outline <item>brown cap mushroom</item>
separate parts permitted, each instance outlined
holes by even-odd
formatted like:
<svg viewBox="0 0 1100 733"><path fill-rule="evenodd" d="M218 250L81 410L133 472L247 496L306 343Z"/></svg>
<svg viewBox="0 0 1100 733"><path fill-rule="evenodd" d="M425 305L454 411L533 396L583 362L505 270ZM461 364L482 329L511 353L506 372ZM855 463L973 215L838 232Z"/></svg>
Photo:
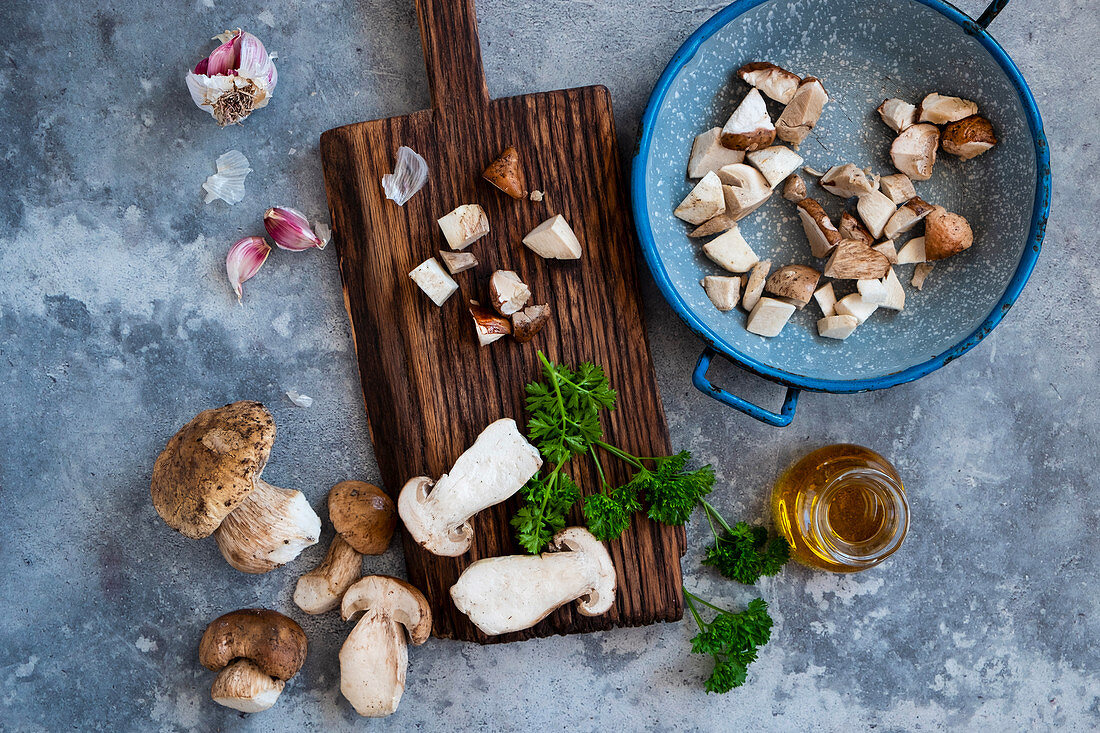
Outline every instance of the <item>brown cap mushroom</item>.
<svg viewBox="0 0 1100 733"><path fill-rule="evenodd" d="M928 261L941 260L959 253L969 248L973 243L973 232L967 220L959 214L948 212L940 206L927 215L925 222L925 254Z"/></svg>
<svg viewBox="0 0 1100 733"><path fill-rule="evenodd" d="M807 77L802 81L792 98L774 125L776 134L780 139L798 146L806 138L817 123L829 98L819 79L812 77Z"/></svg>
<svg viewBox="0 0 1100 733"><path fill-rule="evenodd" d="M801 81L797 75L769 62L750 62L737 70L736 74L745 82L758 89L770 98L784 105L788 104L794 95Z"/></svg>
<svg viewBox="0 0 1100 733"><path fill-rule="evenodd" d="M963 119L950 123L944 128L941 138L941 146L944 151L957 156L964 160L969 160L989 150L998 142L995 136L992 124L985 118L978 115L972 115Z"/></svg>
<svg viewBox="0 0 1100 733"><path fill-rule="evenodd" d="M519 159L519 154L515 147L509 146L502 152L500 156L487 167L483 173L483 178L494 186L514 199L521 199L527 196L526 183Z"/></svg>
<svg viewBox="0 0 1100 733"><path fill-rule="evenodd" d="M274 487L259 478L267 462L275 434L274 419L260 402L243 401L201 412L171 438L155 462L151 483L151 498L157 512L168 525L193 540L214 534L223 556L236 569L250 573L265 573L294 559L304 548L316 543L320 533L320 520L301 492Z"/></svg>
<svg viewBox="0 0 1100 733"><path fill-rule="evenodd" d="M771 274L766 282L765 291L788 301L800 308L804 307L812 297L820 277L820 273L812 267L801 265L789 265L780 268Z"/></svg>
<svg viewBox="0 0 1100 733"><path fill-rule="evenodd" d="M763 98L757 89L753 88L747 94L722 128L720 140L722 145L730 149L750 151L766 148L772 144L775 138L776 132L769 115Z"/></svg>
<svg viewBox="0 0 1100 733"><path fill-rule="evenodd" d="M339 655L341 693L361 716L384 717L396 711L404 691L407 667L406 631L410 643L417 645L424 643L431 633L432 619L430 608L423 594L407 582L388 576L376 575L362 578L344 594L341 611L344 621L350 620L358 613L364 612L342 646Z"/></svg>
<svg viewBox="0 0 1100 733"><path fill-rule="evenodd" d="M301 627L293 620L278 612L264 609L244 609L225 614L207 625L199 646L199 661L204 667L219 673L211 689L212 698L219 704L248 713L266 710L275 703L287 681L300 670L307 654L307 639Z"/></svg>
<svg viewBox="0 0 1100 733"><path fill-rule="evenodd" d="M920 181L928 180L931 176L939 143L939 129L934 125L923 123L913 125L902 132L891 145L890 153L893 164L901 172L906 174L910 179Z"/></svg>
<svg viewBox="0 0 1100 733"><path fill-rule="evenodd" d="M783 198L796 203L807 197L807 188L803 179L798 174L791 174L787 179L783 187L782 192Z"/></svg>
<svg viewBox="0 0 1100 733"><path fill-rule="evenodd" d="M512 334L516 341L523 343L530 342L549 322L550 313L549 306L545 304L539 305L530 305L512 315Z"/></svg>

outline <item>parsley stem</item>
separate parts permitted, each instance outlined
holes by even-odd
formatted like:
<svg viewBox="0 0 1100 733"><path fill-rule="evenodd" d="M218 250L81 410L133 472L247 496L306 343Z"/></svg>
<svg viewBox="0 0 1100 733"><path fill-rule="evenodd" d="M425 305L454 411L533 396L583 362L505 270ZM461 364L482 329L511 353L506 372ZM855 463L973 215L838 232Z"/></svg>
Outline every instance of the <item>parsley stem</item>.
<svg viewBox="0 0 1100 733"><path fill-rule="evenodd" d="M640 469L644 468L642 461L649 460L659 460L655 458L640 458L632 455L620 449L601 440L597 440L594 444L600 447L616 456Z"/></svg>
<svg viewBox="0 0 1100 733"><path fill-rule="evenodd" d="M734 534L732 529L718 511L704 498L700 498L699 500L708 516L708 522L711 514L729 534Z"/></svg>
<svg viewBox="0 0 1100 733"><path fill-rule="evenodd" d="M705 631L705 625L692 600L694 596L681 586L690 611L694 618L700 631Z"/></svg>
<svg viewBox="0 0 1100 733"><path fill-rule="evenodd" d="M589 452L596 466L601 484L601 492L606 494L606 489L609 485L606 479L605 473L593 447L590 444L589 448Z"/></svg>
<svg viewBox="0 0 1100 733"><path fill-rule="evenodd" d="M692 599L693 599L721 613L732 613L726 609L715 605L698 596L691 593L684 588L683 590L686 598L690 606Z"/></svg>

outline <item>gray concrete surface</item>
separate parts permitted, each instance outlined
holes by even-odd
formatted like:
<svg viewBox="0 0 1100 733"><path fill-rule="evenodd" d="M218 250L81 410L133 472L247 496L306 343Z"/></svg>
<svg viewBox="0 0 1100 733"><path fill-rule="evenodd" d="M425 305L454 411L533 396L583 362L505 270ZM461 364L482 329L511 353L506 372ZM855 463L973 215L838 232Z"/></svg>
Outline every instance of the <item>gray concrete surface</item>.
<svg viewBox="0 0 1100 733"><path fill-rule="evenodd" d="M288 611L296 573L320 559L320 545L286 571L250 578L228 568L211 541L190 542L162 525L147 500L152 461L166 438L199 409L241 398L263 399L274 410L280 434L266 478L304 490L317 506L331 483L347 478L376 479L333 251L274 254L237 307L224 281L223 258L229 242L261 230L262 210L277 201L320 214L325 207L317 145L320 131L340 124L416 110L428 104L415 25L409 0L348 0L312 3L210 0L164 3L7 0L0 8L6 42L0 66L0 480L0 729L142 731L405 729L442 730L1093 730L1100 726L1100 639L1097 319L1100 273L1096 258L1098 156L1095 48L1100 22L1091 0L1013 1L996 22L993 32L1026 73L1045 117L1056 177L1054 212L1042 257L1031 283L1005 322L971 354L917 383L860 396L804 395L794 426L776 431L731 412L693 390L688 377L700 347L646 279L649 326L673 440L718 467L718 503L734 518L765 518L765 492L781 468L813 446L840 440L864 443L891 457L909 484L914 523L905 547L886 565L857 576L837 576L792 567L757 589L772 605L776 631L742 689L720 697L701 692L708 662L689 653L690 622L490 647L435 641L412 651L406 698L394 718L367 724L339 697L336 654L347 629L335 618L301 618L312 643L309 660L273 710L250 718L215 706L207 695L212 675L196 663L196 643L206 622L226 610L258 604ZM613 90L624 155L652 84L677 45L722 4L707 0L548 0L538 3L484 0L478 4L489 85L496 96L599 82ZM189 100L181 79L219 29L250 28L279 53L280 80L274 101L240 128L221 130ZM198 191L217 155L236 146L254 166L244 204L202 206ZM705 529L695 524L683 564L689 587L737 607L754 595L699 567ZM776 388L727 367L714 374L723 384L776 404ZM402 574L396 547L368 568ZM313 408L296 408L282 394L291 388L316 397Z"/></svg>

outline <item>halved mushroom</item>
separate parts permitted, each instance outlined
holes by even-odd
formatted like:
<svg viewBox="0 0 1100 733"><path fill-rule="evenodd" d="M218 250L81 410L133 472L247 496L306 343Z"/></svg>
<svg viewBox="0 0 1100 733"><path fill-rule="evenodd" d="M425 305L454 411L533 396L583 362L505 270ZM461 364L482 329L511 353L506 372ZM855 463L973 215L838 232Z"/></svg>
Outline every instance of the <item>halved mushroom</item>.
<svg viewBox="0 0 1100 733"><path fill-rule="evenodd" d="M484 509L506 500L512 496L540 469L542 462L539 451L521 435L514 420L506 418L495 421L485 428L470 447L457 459L449 474L445 474L436 481L423 476L410 479L402 489L398 499L398 511L407 531L419 544L432 553L443 556L458 556L469 550L473 537L472 517Z"/></svg>
<svg viewBox="0 0 1100 733"><path fill-rule="evenodd" d="M939 129L934 125L922 123L913 125L900 134L891 145L890 153L893 164L901 172L907 175L911 180L920 181L928 180L931 176L939 143Z"/></svg>
<svg viewBox="0 0 1100 733"><path fill-rule="evenodd" d="M817 324L818 332L821 337L842 340L846 339L857 328L860 323L859 319L850 315L837 315L828 315L818 320Z"/></svg>
<svg viewBox="0 0 1100 733"><path fill-rule="evenodd" d="M934 267L934 263L920 263L915 266L911 281L911 285L918 290L922 290L927 277Z"/></svg>
<svg viewBox="0 0 1100 733"><path fill-rule="evenodd" d="M548 304L530 305L512 315L512 334L516 341L523 343L529 342L549 323L550 311Z"/></svg>
<svg viewBox="0 0 1100 733"><path fill-rule="evenodd" d="M737 70L736 74L745 82L758 89L770 98L784 105L789 104L802 80L797 75L769 62L750 62Z"/></svg>
<svg viewBox="0 0 1100 733"><path fill-rule="evenodd" d="M807 188L803 179L796 174L792 174L787 178L782 191L783 198L796 203L807 197Z"/></svg>
<svg viewBox="0 0 1100 733"><path fill-rule="evenodd" d="M925 237L915 237L905 244L897 254L897 264L909 264L926 262L927 258L925 250Z"/></svg>
<svg viewBox="0 0 1100 733"><path fill-rule="evenodd" d="M500 156L489 165L482 174L483 178L494 186L514 199L522 199L528 195L524 174L520 164L518 152L514 146L509 146L502 152Z"/></svg>
<svg viewBox="0 0 1100 733"><path fill-rule="evenodd" d="M824 276L836 279L877 279L883 277L890 268L890 264L886 256L874 250L861 242L850 240L841 240L833 251L824 269Z"/></svg>
<svg viewBox="0 0 1100 733"><path fill-rule="evenodd" d="M749 152L745 155L750 163L762 173L771 188L775 187L801 166L803 158L793 151L783 145L774 145L763 149Z"/></svg>
<svg viewBox="0 0 1100 733"><path fill-rule="evenodd" d="M616 571L606 547L583 527L569 527L558 532L550 542L551 551L538 556L522 555L488 558L476 561L465 569L450 590L453 602L483 633L492 636L529 629L561 606L576 600L578 613L592 617L606 613L614 603L616 587Z"/></svg>
<svg viewBox="0 0 1100 733"><path fill-rule="evenodd" d="M978 115L972 115L949 124L944 129L941 136L941 146L944 151L957 156L964 160L969 160L988 151L998 142L991 123L985 118Z"/></svg>
<svg viewBox="0 0 1100 733"><path fill-rule="evenodd" d="M347 622L358 613L362 615L340 649L340 692L360 715L368 717L384 717L396 712L404 692L408 661L406 639L416 646L424 643L431 633L432 619L429 603L421 592L405 581L387 576L376 575L363 578L346 591L341 604L341 616Z"/></svg>
<svg viewBox="0 0 1100 733"><path fill-rule="evenodd" d="M722 189L722 184L717 174L709 171L692 189L674 211L675 216L689 223L698 225L722 213L725 209L725 201Z"/></svg>
<svg viewBox="0 0 1100 733"><path fill-rule="evenodd" d="M702 178L708 173L714 172L727 165L743 162L745 155L744 151L730 149L721 144L721 128L715 127L699 135L694 140L688 164L688 177L694 179Z"/></svg>
<svg viewBox="0 0 1100 733"><path fill-rule="evenodd" d="M205 667L218 673L210 691L215 703L247 713L260 712L273 706L284 688L286 682L300 670L307 654L307 639L301 627L293 620L278 612L265 609L244 609L225 614L211 622L205 630L199 645L199 661Z"/></svg>
<svg viewBox="0 0 1100 733"><path fill-rule="evenodd" d="M928 261L934 261L950 257L969 248L973 243L973 232L967 220L959 214L948 212L941 207L937 207L926 217L925 238L925 253Z"/></svg>
<svg viewBox="0 0 1100 733"><path fill-rule="evenodd" d="M744 164L731 164L720 169L717 175L724 185L722 189L725 201L725 214L736 221L742 219L765 203L771 195L773 190L765 177L754 167Z"/></svg>
<svg viewBox="0 0 1100 733"><path fill-rule="evenodd" d="M813 199L807 198L797 203L799 215L814 257L824 257L828 255L842 238L820 203Z"/></svg>
<svg viewBox="0 0 1100 733"><path fill-rule="evenodd" d="M747 271L760 260L740 233L738 228L735 227L703 245L704 254L718 265L732 273L742 273Z"/></svg>
<svg viewBox="0 0 1100 733"><path fill-rule="evenodd" d="M746 151L757 150L770 146L775 139L776 129L772 123L763 98L757 89L753 88L746 95L721 130L721 143L727 148Z"/></svg>
<svg viewBox="0 0 1100 733"><path fill-rule="evenodd" d="M884 101L877 109L884 123L897 133L902 132L917 122L917 107L900 99L892 98Z"/></svg>
<svg viewBox="0 0 1100 733"><path fill-rule="evenodd" d="M848 198L869 193L875 190L875 186L868 180L866 172L852 163L831 167L820 179L821 186L831 193L844 198Z"/></svg>
<svg viewBox="0 0 1100 733"><path fill-rule="evenodd" d="M812 297L820 277L820 273L813 268L803 265L788 265L778 269L768 278L765 287L765 291L792 303L800 309L806 305Z"/></svg>
<svg viewBox="0 0 1100 733"><path fill-rule="evenodd" d="M911 229L933 211L934 207L918 197L914 196L898 209L891 217L882 231L887 238L894 239Z"/></svg>
<svg viewBox="0 0 1100 733"><path fill-rule="evenodd" d="M481 305L475 301L470 301L468 309L473 321L479 345L483 347L493 343L511 333L511 323L508 318L500 315L492 309Z"/></svg>
<svg viewBox="0 0 1100 733"><path fill-rule="evenodd" d="M978 105L972 101L956 97L943 95L936 93L931 93L922 100L918 110L918 118L920 122L926 122L938 125L954 122L978 113Z"/></svg>
<svg viewBox="0 0 1100 733"><path fill-rule="evenodd" d="M822 311L823 315L827 317L835 314L835 305L837 301L832 283L830 282L815 291L813 296Z"/></svg>
<svg viewBox="0 0 1100 733"><path fill-rule="evenodd" d="M582 255L582 247L575 233L563 216L559 214L544 221L522 239L523 244L536 254L546 259L579 259Z"/></svg>
<svg viewBox="0 0 1100 733"><path fill-rule="evenodd" d="M873 249L885 255L892 265L897 263L898 254L893 240L888 239L878 244L872 246Z"/></svg>
<svg viewBox="0 0 1100 733"><path fill-rule="evenodd" d="M865 225L875 239L881 237L887 223L896 211L896 207L890 199L878 191L872 191L858 197L857 212Z"/></svg>
<svg viewBox="0 0 1100 733"><path fill-rule="evenodd" d="M688 236L691 238L699 238L711 236L725 232L735 227L737 220L727 213L723 213L711 219L689 232Z"/></svg>
<svg viewBox="0 0 1100 733"><path fill-rule="evenodd" d="M777 336L786 324L796 308L794 304L768 297L760 297L747 318L745 327L749 332L768 338Z"/></svg>
<svg viewBox="0 0 1100 733"><path fill-rule="evenodd" d="M751 311L755 306L761 297L772 264L770 260L757 262L753 267L747 279L741 301L742 307L747 311Z"/></svg>
<svg viewBox="0 0 1100 733"><path fill-rule="evenodd" d="M837 227L841 238L859 241L871 246L874 242L874 238L864 225L859 220L859 219L847 211L843 211Z"/></svg>
<svg viewBox="0 0 1100 733"><path fill-rule="evenodd" d="M466 252L453 252L441 250L439 255L450 274L453 275L473 268L478 265L478 261L472 253Z"/></svg>
<svg viewBox="0 0 1100 733"><path fill-rule="evenodd" d="M510 270L496 270L491 277L489 285L490 303L497 312L504 316L509 316L521 310L531 299L531 291L515 272Z"/></svg>
<svg viewBox="0 0 1100 733"><path fill-rule="evenodd" d="M708 297L717 309L724 312L732 310L736 307L739 299L741 277L732 276L705 276L701 282Z"/></svg>
<svg viewBox="0 0 1100 733"><path fill-rule="evenodd" d="M819 79L807 76L801 83L775 124L775 133L781 139L797 146L807 137L821 116L824 106L829 99Z"/></svg>
<svg viewBox="0 0 1100 733"><path fill-rule="evenodd" d="M489 233L490 229L487 215L481 206L476 204L463 204L436 221L444 235L445 239L452 250L462 250Z"/></svg>
<svg viewBox="0 0 1100 733"><path fill-rule="evenodd" d="M881 177L880 182L880 189L882 193L889 197L894 204L900 205L917 195L914 187L910 179L904 173L899 173Z"/></svg>

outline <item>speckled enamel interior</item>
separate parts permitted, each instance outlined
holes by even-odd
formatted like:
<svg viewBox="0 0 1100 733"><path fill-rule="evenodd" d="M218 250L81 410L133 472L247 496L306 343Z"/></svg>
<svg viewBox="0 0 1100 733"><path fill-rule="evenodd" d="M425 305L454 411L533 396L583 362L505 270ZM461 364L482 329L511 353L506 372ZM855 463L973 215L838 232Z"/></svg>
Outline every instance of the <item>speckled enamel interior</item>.
<svg viewBox="0 0 1100 733"><path fill-rule="evenodd" d="M675 77L656 117L645 179L650 224L659 257L679 299L728 347L764 364L803 377L847 380L880 377L917 365L949 349L975 330L995 307L1013 275L1026 244L1035 193L1035 148L1019 98L1005 72L975 38L933 9L909 0L787 2L772 0L734 18L704 43ZM916 103L933 91L972 99L993 123L1000 142L991 152L967 162L941 152L930 181L915 184L920 197L967 217L976 237L971 250L936 265L921 292L909 285L914 265L895 267L908 295L903 313L881 309L844 342L818 337L815 323L822 315L814 302L795 314L778 338L762 338L744 330L746 315L740 308L724 314L713 307L699 283L704 274L726 274L703 255L700 241L687 238L690 228L671 213L693 185L685 176L693 136L711 127L721 126L749 87L732 76L736 69L750 61L771 61L802 76L818 76L831 96L817 127L799 150L807 165L823 171L833 165L850 162L884 175L896 172L890 163L889 147L894 135L874 111L883 98L898 97ZM771 259L774 267L799 263L823 269L824 261L812 258L794 205L776 193L762 208L741 222L741 232L761 259ZM809 195L822 203L836 221L846 202L809 182ZM853 281L836 282L838 297L855 289ZM782 107L768 100L774 121ZM897 242L923 233L923 224Z"/></svg>

